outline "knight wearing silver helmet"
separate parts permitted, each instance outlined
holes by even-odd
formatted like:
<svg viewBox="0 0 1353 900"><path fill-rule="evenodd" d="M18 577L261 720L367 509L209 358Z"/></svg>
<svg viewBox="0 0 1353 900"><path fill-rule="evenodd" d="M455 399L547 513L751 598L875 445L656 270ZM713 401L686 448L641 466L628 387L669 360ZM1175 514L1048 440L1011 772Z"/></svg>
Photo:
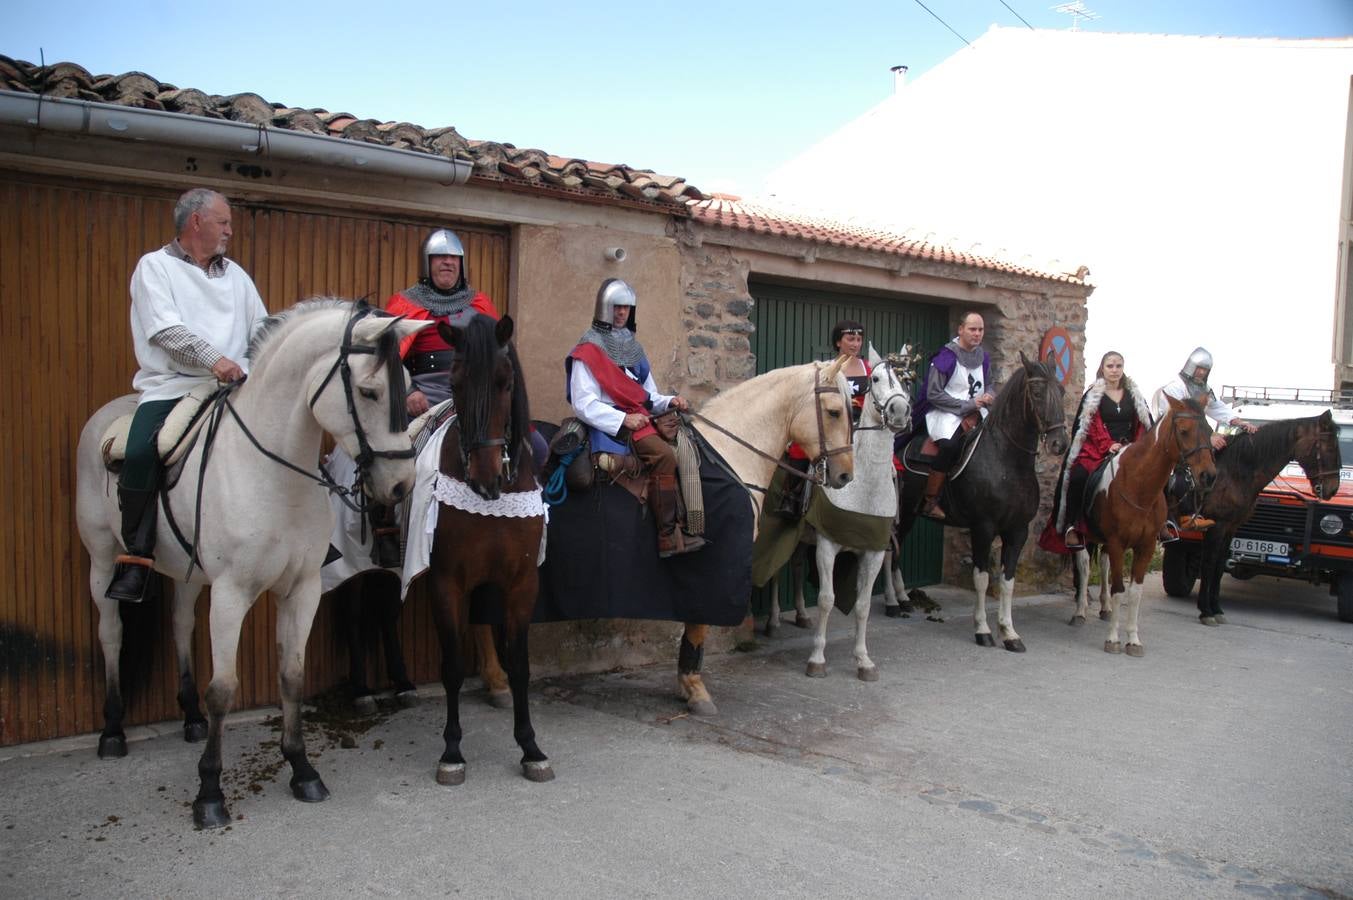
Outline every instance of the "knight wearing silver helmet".
<svg viewBox="0 0 1353 900"><path fill-rule="evenodd" d="M1258 430L1257 426L1241 418L1230 406L1218 399L1207 383L1213 364L1213 357L1204 347L1197 347L1190 354L1177 377L1156 391L1152 405L1157 419L1161 418L1168 409L1167 397L1197 402L1207 416L1218 425L1231 425L1252 433ZM1170 509L1170 518L1161 534L1161 540L1174 539L1178 535L1169 533L1175 521L1181 526L1200 530L1212 527L1214 521L1199 514L1200 510L1188 508L1192 501L1187 464L1181 461L1166 487L1166 494ZM1225 436L1214 431L1210 439L1214 451L1220 451L1227 445Z"/></svg>
<svg viewBox="0 0 1353 900"><path fill-rule="evenodd" d="M588 426L592 451L621 455L636 454L650 473L654 513L658 524L659 555L665 557L700 549L703 539L683 533L678 524L676 457L673 447L657 433L650 419L671 409L684 411L690 408L683 397L660 394L653 378L650 364L636 335L635 312L637 297L632 287L620 278L603 281L596 298L592 323L565 361L567 377L566 397L578 419Z"/></svg>
<svg viewBox="0 0 1353 900"><path fill-rule="evenodd" d="M458 236L450 229L436 229L429 234L420 247L419 280L413 285L393 295L386 304L387 312L411 318L461 324L478 312L497 320L499 316L491 298L473 289L469 282L463 246ZM452 349L434 328L427 328L408 338L400 347L401 356L411 374L412 384L407 400L408 413L412 416L420 415L430 407L450 397L448 374Z"/></svg>

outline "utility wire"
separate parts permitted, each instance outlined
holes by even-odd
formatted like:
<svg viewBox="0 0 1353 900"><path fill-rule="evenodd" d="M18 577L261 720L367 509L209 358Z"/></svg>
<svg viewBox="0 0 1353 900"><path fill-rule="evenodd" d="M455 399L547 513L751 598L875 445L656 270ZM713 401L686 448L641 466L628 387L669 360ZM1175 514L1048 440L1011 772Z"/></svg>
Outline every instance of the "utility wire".
<svg viewBox="0 0 1353 900"><path fill-rule="evenodd" d="M1013 14L1031 30L1035 30L1033 26L1026 20L1007 3L1003 0L999 0L1003 6Z"/></svg>
<svg viewBox="0 0 1353 900"><path fill-rule="evenodd" d="M970 46L970 42L949 25L945 20L940 17L919 0L914 0L918 5L943 25L947 29L962 41L966 45Z"/></svg>

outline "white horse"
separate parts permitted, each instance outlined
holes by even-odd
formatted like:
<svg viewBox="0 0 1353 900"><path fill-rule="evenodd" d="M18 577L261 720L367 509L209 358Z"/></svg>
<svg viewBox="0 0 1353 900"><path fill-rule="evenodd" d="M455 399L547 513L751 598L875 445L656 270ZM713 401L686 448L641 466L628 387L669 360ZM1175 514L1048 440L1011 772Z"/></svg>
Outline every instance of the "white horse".
<svg viewBox="0 0 1353 900"><path fill-rule="evenodd" d="M741 483L748 488L753 510L754 532L761 502L784 448L792 441L805 448L823 484L838 488L847 485L854 476L854 456L850 438L849 389L843 372L844 357L829 363L813 363L776 369L738 385L711 398L694 417L699 434L721 456ZM701 679L700 668L709 625L687 623L681 642L678 663L678 692L693 713L713 716L718 711Z"/></svg>
<svg viewBox="0 0 1353 900"><path fill-rule="evenodd" d="M896 481L893 463L893 435L910 427L911 405L908 389L889 363L881 359L870 345L868 352L871 374L869 394L853 437L857 477L843 488L824 488L824 499L838 510L882 519L885 545L890 534L897 507ZM827 625L835 600L833 580L836 558L842 551L854 552L859 558L855 592L855 654L858 678L865 681L878 680L877 668L867 654L866 635L873 585L884 559L884 549L855 547L838 543L829 533L817 529L807 542L816 544L816 560L819 577L817 631L805 674L815 677L826 676L825 650ZM796 620L807 620L801 577L795 583ZM773 594L766 632L770 634L779 627L780 614L778 597Z"/></svg>
<svg viewBox="0 0 1353 900"><path fill-rule="evenodd" d="M313 474L324 432L329 432L365 469L365 491L378 502L396 502L410 490L414 474L410 437L402 428L402 398L391 385L399 340L430 324L377 315L363 305L327 298L305 302L264 321L250 343L250 377L213 411L214 442L202 436L188 453L180 481L161 498L155 566L174 581L174 629L187 740L201 739L203 730L190 663L195 604L202 587L211 584L212 677L207 692L207 744L199 762L200 790L192 810L198 827L218 827L231 821L220 786L222 724L237 692L236 658L242 621L261 593L272 590L277 598L277 641L283 716L282 753L294 770L290 784L297 799L320 802L329 793L306 757L301 720L305 646L320 597L320 572L334 522L327 495ZM100 447L110 424L136 407L136 396L123 396L102 407L83 427L77 455L77 524L91 561L90 590L99 611L107 690L100 757L126 754L119 669L123 633L118 603L104 597L120 545L120 513ZM175 528L196 545L196 561L175 535Z"/></svg>

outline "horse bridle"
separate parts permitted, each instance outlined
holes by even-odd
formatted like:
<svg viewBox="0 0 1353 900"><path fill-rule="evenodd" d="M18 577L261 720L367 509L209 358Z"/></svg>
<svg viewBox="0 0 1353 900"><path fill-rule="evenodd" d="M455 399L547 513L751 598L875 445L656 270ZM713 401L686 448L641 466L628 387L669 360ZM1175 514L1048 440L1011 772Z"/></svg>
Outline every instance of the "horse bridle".
<svg viewBox="0 0 1353 900"><path fill-rule="evenodd" d="M1317 471L1312 475L1308 472L1308 478L1313 481L1314 492L1317 499L1328 499L1323 496L1323 487L1320 482L1325 476L1333 474L1342 474L1340 468L1326 468L1325 457L1323 450L1323 439L1327 437L1331 438L1337 442L1338 438L1337 426L1332 423L1329 431L1324 428L1325 423L1321 422L1317 428L1314 445L1315 464Z"/></svg>
<svg viewBox="0 0 1353 900"><path fill-rule="evenodd" d="M868 396L880 420L879 425L867 426L852 425L852 435L858 431L883 430L890 428L886 423L886 404L879 401L871 387ZM875 367L875 373L881 369L886 370L890 383L896 381L900 391L905 397L906 389L889 362L885 360Z"/></svg>
<svg viewBox="0 0 1353 900"><path fill-rule="evenodd" d="M504 484L515 484L517 472L516 463L510 451L515 444L513 441L511 416L509 415L503 436L498 438L489 438L482 436L486 426L482 423L477 423L481 433L467 442L461 426L462 415L458 413L453 422L459 436L457 443L463 476L468 478L470 465L469 458L470 453L483 448L498 446L502 447L501 456L501 465L504 472ZM460 353L453 348L452 353L453 360L460 358ZM500 348L500 352L506 353L505 348Z"/></svg>
<svg viewBox="0 0 1353 900"><path fill-rule="evenodd" d="M1043 374L1038 376L1026 376L1023 391L1022 401L1032 415L1036 425L1040 429L1033 448L1024 447L1019 441L1015 440L1003 426L1003 422L998 424L998 428L1007 440L1018 449L1031 455L1037 455L1039 443L1045 443L1049 434L1057 430L1067 430L1064 416L1054 423L1045 427L1041 414L1032 401L1030 385L1033 381L1047 382L1049 377Z"/></svg>
<svg viewBox="0 0 1353 900"><path fill-rule="evenodd" d="M389 376L389 420L391 433L408 430L407 410L403 401L405 394L404 370L400 360L394 334L387 332L377 345L353 345L351 338L355 324L368 315L377 314L376 310L363 302L358 302L345 327L343 340L334 363L311 397L309 407L313 410L320 396L336 372L340 373L348 413L353 423L359 450L355 460L360 472L366 473L377 459L413 459L417 453L411 445L407 450L373 450L356 411L349 358L352 354L383 356Z"/></svg>
<svg viewBox="0 0 1353 900"><path fill-rule="evenodd" d="M826 445L826 432L822 406L819 395L828 394L840 394L840 387L833 385L824 385L821 381L821 368L815 374L814 397L817 427L817 441L820 452L810 460L810 474L791 467L778 458L766 453L734 433L693 410L684 414L708 425L758 456L770 461L794 477L809 480L818 485L825 485L827 464L829 457L853 451L853 442L844 446L828 449Z"/></svg>

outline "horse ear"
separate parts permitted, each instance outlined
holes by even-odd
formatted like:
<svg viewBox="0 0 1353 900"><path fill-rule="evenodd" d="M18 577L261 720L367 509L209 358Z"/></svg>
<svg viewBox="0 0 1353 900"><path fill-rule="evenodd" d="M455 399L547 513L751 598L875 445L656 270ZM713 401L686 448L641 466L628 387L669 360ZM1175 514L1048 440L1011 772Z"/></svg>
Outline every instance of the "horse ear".
<svg viewBox="0 0 1353 900"><path fill-rule="evenodd" d="M441 321L437 321L436 325L438 333L446 343L454 348L460 341L462 330Z"/></svg>
<svg viewBox="0 0 1353 900"><path fill-rule="evenodd" d="M827 380L834 381L841 373L844 367L850 358L843 354L830 363L826 371Z"/></svg>
<svg viewBox="0 0 1353 900"><path fill-rule="evenodd" d="M1021 349L1019 352L1019 357L1022 365L1026 370L1030 368L1031 364L1025 354Z"/></svg>
<svg viewBox="0 0 1353 900"><path fill-rule="evenodd" d="M512 337L514 330L514 322L510 315L505 315L498 320L495 326L495 336L499 346L505 346Z"/></svg>
<svg viewBox="0 0 1353 900"><path fill-rule="evenodd" d="M867 360L869 363L871 369L883 362L882 358L879 356L871 342L867 345Z"/></svg>
<svg viewBox="0 0 1353 900"><path fill-rule="evenodd" d="M354 324L352 338L355 344L376 345L382 336L393 330L401 341L411 335L434 324L432 320L415 320L400 316L393 317L385 316L367 316Z"/></svg>

